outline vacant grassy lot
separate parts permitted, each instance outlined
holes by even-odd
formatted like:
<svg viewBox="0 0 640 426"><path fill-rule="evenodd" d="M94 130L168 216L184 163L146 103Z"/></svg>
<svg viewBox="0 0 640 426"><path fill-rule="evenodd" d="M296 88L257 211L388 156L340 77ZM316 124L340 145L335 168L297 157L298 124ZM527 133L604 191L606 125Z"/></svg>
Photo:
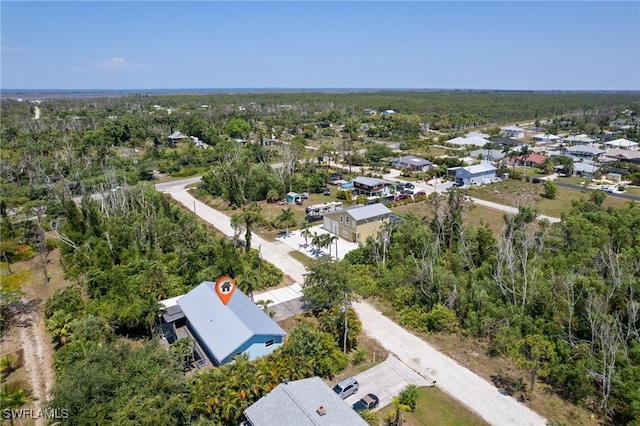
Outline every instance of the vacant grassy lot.
<svg viewBox="0 0 640 426"><path fill-rule="evenodd" d="M466 407L436 387L423 387L419 388L420 394L418 405L415 412L402 412L403 425L408 426L437 425L441 426L484 425L489 425L482 418L478 416ZM381 417L393 408L389 406L380 411Z"/></svg>
<svg viewBox="0 0 640 426"><path fill-rule="evenodd" d="M554 217L560 217L562 212L566 212L570 210L572 205L572 200L589 197L589 193L574 189L558 187L556 199L552 200L543 197L544 187L542 184L535 184L522 181L508 179L496 183L484 186L472 187L467 190L469 196L486 200L509 206L514 206L529 205L533 206L542 214ZM624 206L628 201L620 198L608 196L604 202L604 206L620 207Z"/></svg>

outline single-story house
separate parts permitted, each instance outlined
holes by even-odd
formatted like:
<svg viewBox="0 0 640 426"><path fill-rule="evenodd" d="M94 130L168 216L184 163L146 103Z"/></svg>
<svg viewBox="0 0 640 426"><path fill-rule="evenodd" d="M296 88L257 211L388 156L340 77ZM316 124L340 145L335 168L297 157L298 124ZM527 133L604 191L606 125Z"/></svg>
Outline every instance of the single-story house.
<svg viewBox="0 0 640 426"><path fill-rule="evenodd" d="M488 143L490 143L490 141L486 139L475 136L470 137L459 137L446 141L446 143L454 145L463 146L473 146L482 147Z"/></svg>
<svg viewBox="0 0 640 426"><path fill-rule="evenodd" d="M338 426L342 425L367 426L367 422L354 410L346 403L318 376L306 379L291 381L286 380L243 411L246 421L252 426L271 426L275 425L298 426Z"/></svg>
<svg viewBox="0 0 640 426"><path fill-rule="evenodd" d="M574 175L582 176L587 177L592 177L598 169L598 166L591 164L580 162L574 162L573 167L573 171Z"/></svg>
<svg viewBox="0 0 640 426"><path fill-rule="evenodd" d="M389 197L393 195L394 183L383 179L364 177L356 177L353 181L353 188L355 192L355 195L365 195L368 197Z"/></svg>
<svg viewBox="0 0 640 426"><path fill-rule="evenodd" d="M481 163L481 164L459 168L455 170L456 184L463 186L480 185L496 181L496 167L488 163Z"/></svg>
<svg viewBox="0 0 640 426"><path fill-rule="evenodd" d="M200 360L202 366L207 364L220 365L229 363L236 354L247 354L250 360L269 354L282 345L286 332L237 287L225 305L216 292L216 282L205 281L189 292L179 297L162 301L166 311L163 317L165 324L161 324L163 335L170 343L182 337L190 337L195 340L194 357Z"/></svg>
<svg viewBox="0 0 640 426"><path fill-rule="evenodd" d="M597 139L591 138L584 134L580 134L582 135L576 135L563 138L561 142L572 145L577 144L589 144L597 142Z"/></svg>
<svg viewBox="0 0 640 426"><path fill-rule="evenodd" d="M607 133L608 134L595 134L594 136L598 141L603 142L607 142L616 139L616 135Z"/></svg>
<svg viewBox="0 0 640 426"><path fill-rule="evenodd" d="M381 115L388 115L395 114L395 111L390 109L386 109L388 110L383 110L381 113Z"/></svg>
<svg viewBox="0 0 640 426"><path fill-rule="evenodd" d="M477 137L485 139L488 139L490 136L491 135L480 132L470 132L465 136L470 137Z"/></svg>
<svg viewBox="0 0 640 426"><path fill-rule="evenodd" d="M286 194L286 197L287 203L291 204L296 203L302 200L302 195L294 192L290 192Z"/></svg>
<svg viewBox="0 0 640 426"><path fill-rule="evenodd" d="M540 154L532 153L527 156L526 161L526 166L541 166L546 160L548 158ZM516 157L510 156L512 157L505 157L503 160L505 164L510 166L517 165L524 165L524 156L520 155Z"/></svg>
<svg viewBox="0 0 640 426"><path fill-rule="evenodd" d="M495 144L501 145L503 147L507 146L511 146L515 147L516 146L523 145L524 143L525 142L519 140L508 137L503 137L501 138L497 138L491 141Z"/></svg>
<svg viewBox="0 0 640 426"><path fill-rule="evenodd" d="M606 158L602 156L602 160L606 159L610 159L613 161L624 161L633 163L640 164L640 150L615 149L607 149L606 154Z"/></svg>
<svg viewBox="0 0 640 426"><path fill-rule="evenodd" d="M323 228L328 231L348 241L355 242L365 242L369 236L375 236L382 225L390 220L391 211L383 203L376 203L367 205L355 207L330 213L326 213L323 217Z"/></svg>
<svg viewBox="0 0 640 426"><path fill-rule="evenodd" d="M413 171L419 171L423 172L428 170L434 164L428 160L413 156L412 155L395 158L391 161L392 166L396 168L403 169L410 169Z"/></svg>
<svg viewBox="0 0 640 426"><path fill-rule="evenodd" d="M614 148L630 150L638 150L638 143L622 138L614 140L607 142L605 142L605 147L608 148Z"/></svg>
<svg viewBox="0 0 640 426"><path fill-rule="evenodd" d="M188 136L179 131L175 131L170 135L168 137L168 141L170 145L170 146L175 147L176 143L183 139L187 138Z"/></svg>
<svg viewBox="0 0 640 426"><path fill-rule="evenodd" d="M489 162L498 160L503 158L506 155L499 149L495 149L491 150L485 149L480 149L469 152L469 156L473 158L477 158L479 157L483 160L489 161Z"/></svg>
<svg viewBox="0 0 640 426"><path fill-rule="evenodd" d="M566 148L566 154L571 157L577 159L586 159L591 160L595 157L599 157L605 154L607 152L597 147L583 145L577 145L571 146Z"/></svg>
<svg viewBox="0 0 640 426"><path fill-rule="evenodd" d="M557 141L561 139L560 136L544 133L541 133L534 135L530 138L532 139L539 143L552 143Z"/></svg>
<svg viewBox="0 0 640 426"><path fill-rule="evenodd" d="M501 129L503 133L506 137L515 138L522 138L524 137L526 132L525 129L515 126L505 126L507 127L502 127Z"/></svg>

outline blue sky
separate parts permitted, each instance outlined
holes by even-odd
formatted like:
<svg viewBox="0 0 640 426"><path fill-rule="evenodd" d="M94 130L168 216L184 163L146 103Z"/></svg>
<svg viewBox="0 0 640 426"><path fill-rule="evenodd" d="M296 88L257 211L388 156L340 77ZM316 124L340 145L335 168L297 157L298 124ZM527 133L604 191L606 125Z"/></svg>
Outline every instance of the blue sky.
<svg viewBox="0 0 640 426"><path fill-rule="evenodd" d="M431 1L397 2L368 1L348 2L220 2L210 1L188 2L165 1L93 2L12 2L3 0L0 4L1 89L286 88L435 88L545 90L640 90L640 2L554 1L441 2Z"/></svg>

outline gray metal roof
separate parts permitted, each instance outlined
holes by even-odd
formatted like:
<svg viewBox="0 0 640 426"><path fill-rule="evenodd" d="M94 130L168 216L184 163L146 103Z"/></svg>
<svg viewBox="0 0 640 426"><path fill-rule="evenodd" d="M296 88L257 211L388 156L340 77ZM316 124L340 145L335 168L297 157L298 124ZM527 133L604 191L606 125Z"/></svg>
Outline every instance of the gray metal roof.
<svg viewBox="0 0 640 426"><path fill-rule="evenodd" d="M592 154L595 155L603 154L606 152L605 151L599 148L590 146L582 145L575 145L577 146L573 146L567 147L566 151L571 154L586 153Z"/></svg>
<svg viewBox="0 0 640 426"><path fill-rule="evenodd" d="M383 185L387 184L391 184L393 183L382 179L366 177L363 177L359 176L361 177L356 177L353 181L364 185L371 186Z"/></svg>
<svg viewBox="0 0 640 426"><path fill-rule="evenodd" d="M185 317L184 314L178 305L172 305L174 306L167 307L166 310L165 314L163 315L163 319L168 323L174 322L180 319Z"/></svg>
<svg viewBox="0 0 640 426"><path fill-rule="evenodd" d="M428 160L421 158L413 156L403 156L401 157L395 158L391 161L393 162L397 162L410 163L417 165L429 165L434 164Z"/></svg>
<svg viewBox="0 0 640 426"><path fill-rule="evenodd" d="M223 304L215 290L215 283L205 281L179 299L177 303L200 339L202 344L206 345L219 363L220 363L255 335L266 335L283 336L287 333L240 290L236 288L227 305Z"/></svg>
<svg viewBox="0 0 640 426"><path fill-rule="evenodd" d="M384 204L380 203L370 204L370 205L354 207L342 211L348 212L356 221L364 220L383 215L392 213Z"/></svg>
<svg viewBox="0 0 640 426"><path fill-rule="evenodd" d="M367 426L366 422L328 386L319 377L314 377L281 384L277 386L268 394L246 409L243 413L253 426L342 426L346 425L355 426ZM326 411L322 417L316 410L322 405Z"/></svg>

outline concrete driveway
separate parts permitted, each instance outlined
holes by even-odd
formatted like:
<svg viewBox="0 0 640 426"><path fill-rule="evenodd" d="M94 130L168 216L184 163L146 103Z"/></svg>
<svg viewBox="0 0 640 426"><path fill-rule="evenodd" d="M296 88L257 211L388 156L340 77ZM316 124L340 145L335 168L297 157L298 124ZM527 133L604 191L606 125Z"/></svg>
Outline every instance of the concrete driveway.
<svg viewBox="0 0 640 426"><path fill-rule="evenodd" d="M427 380L395 357L391 353L384 362L373 367L353 377L359 382L359 389L357 393L346 398L345 402L350 406L354 404L368 393L372 393L379 398L379 404L378 409L383 407L391 403L393 398L399 394L407 385L412 384L419 386L431 386L432 382Z"/></svg>

